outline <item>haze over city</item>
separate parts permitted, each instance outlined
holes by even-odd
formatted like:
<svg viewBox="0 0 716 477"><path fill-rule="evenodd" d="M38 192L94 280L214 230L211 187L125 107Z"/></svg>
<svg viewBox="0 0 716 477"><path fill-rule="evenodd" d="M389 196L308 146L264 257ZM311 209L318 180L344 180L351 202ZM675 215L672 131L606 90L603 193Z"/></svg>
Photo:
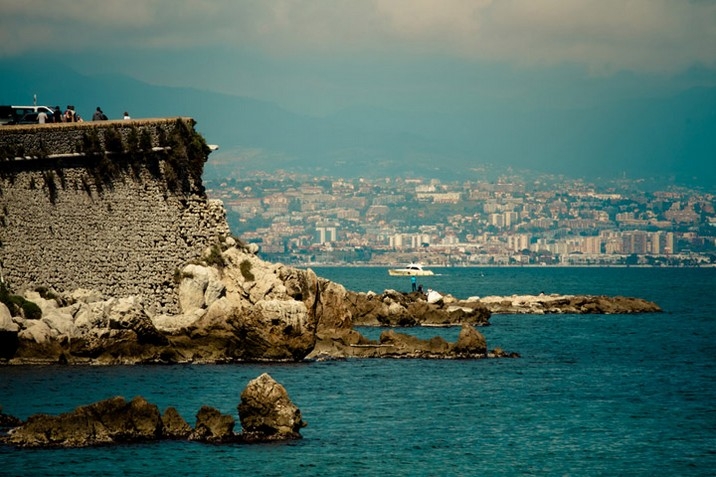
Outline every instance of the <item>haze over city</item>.
<svg viewBox="0 0 716 477"><path fill-rule="evenodd" d="M135 118L178 114L194 117L208 142L221 145L208 164L222 171L276 167L299 167L355 174L403 172L407 175L462 175L488 164L582 177L659 177L712 190L716 182L716 29L716 2L651 0L623 1L480 0L266 1L155 1L0 0L0 104L26 104L37 94L39 104L75 104L86 119L98 104L115 119L128 109Z"/></svg>

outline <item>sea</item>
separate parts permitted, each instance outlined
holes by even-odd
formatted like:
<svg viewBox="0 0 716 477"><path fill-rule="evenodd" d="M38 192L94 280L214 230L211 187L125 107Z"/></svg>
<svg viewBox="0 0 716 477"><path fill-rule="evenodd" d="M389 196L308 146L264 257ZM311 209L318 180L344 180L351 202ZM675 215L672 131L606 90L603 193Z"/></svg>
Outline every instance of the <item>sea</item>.
<svg viewBox="0 0 716 477"><path fill-rule="evenodd" d="M646 268L509 267L503 268L435 268L436 276L420 278L424 287L457 297L548 293L634 296L657 302L664 313L609 315L492 315L490 326L480 328L490 347L519 352L521 358L472 360L360 359L283 364L95 366L0 366L0 402L4 412L24 419L35 413L58 414L111 396L142 396L161 407L175 406L191 425L200 406L209 405L236 417L241 392L249 381L265 372L284 385L308 425L297 442L251 445L213 445L191 442L159 442L94 448L25 450L0 445L0 475L5 476L230 476L602 476L716 476L716 268ZM410 290L410 279L388 276L386 267L312 267L317 274L357 291ZM423 338L438 335L454 341L458 328L411 328L400 330ZM361 328L364 334L377 338L381 329Z"/></svg>

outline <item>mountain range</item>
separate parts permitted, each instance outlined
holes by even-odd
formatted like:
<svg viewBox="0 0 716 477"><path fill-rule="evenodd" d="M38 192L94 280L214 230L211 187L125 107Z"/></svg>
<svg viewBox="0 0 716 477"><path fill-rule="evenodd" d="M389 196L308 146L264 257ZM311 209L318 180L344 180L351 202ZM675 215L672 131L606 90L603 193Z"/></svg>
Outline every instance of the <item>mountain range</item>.
<svg viewBox="0 0 716 477"><path fill-rule="evenodd" d="M37 94L37 103L50 106L72 104L86 120L99 105L111 119L119 119L126 110L134 117L191 116L208 142L220 146L207 163L206 176L219 178L259 170L270 172L279 169L313 174L346 177L368 177L405 176L450 179L484 178L490 172L509 168L581 178L659 178L675 184L716 190L716 88L695 88L660 98L608 101L578 109L545 106L529 108L494 99L482 107L453 112L404 111L369 107L350 108L319 118L286 110L273 102L194 89L151 85L125 76L85 75L52 60L20 59L0 61L0 104L30 104Z"/></svg>

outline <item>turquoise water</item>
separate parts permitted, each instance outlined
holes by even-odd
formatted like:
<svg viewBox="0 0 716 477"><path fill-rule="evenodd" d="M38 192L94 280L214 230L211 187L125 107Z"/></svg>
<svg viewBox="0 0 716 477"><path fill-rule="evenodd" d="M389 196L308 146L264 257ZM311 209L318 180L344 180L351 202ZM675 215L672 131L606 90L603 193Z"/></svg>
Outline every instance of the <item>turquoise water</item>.
<svg viewBox="0 0 716 477"><path fill-rule="evenodd" d="M490 345L521 353L521 359L465 361L394 360L357 360L284 365L88 367L0 367L0 402L7 413L23 418L37 412L58 413L114 395L143 396L163 409L173 404L190 423L203 403L235 415L240 393L249 380L266 371L285 386L310 426L302 430L304 439L286 444L213 446L195 443L174 442L69 450L22 450L0 447L0 475L211 475L306 476L657 475L712 475L716 474L716 313L712 308L716 293L716 269L681 269L475 268L438 270L442 275L423 279L424 286L457 296L561 292L638 296L656 301L666 312L661 314L580 316L575 315L493 316L492 325L481 329ZM386 288L409 290L410 280L388 277L386 270L371 268L315 268L319 275L344 283L348 289L381 291ZM438 334L454 340L457 329L410 329L421 337Z"/></svg>

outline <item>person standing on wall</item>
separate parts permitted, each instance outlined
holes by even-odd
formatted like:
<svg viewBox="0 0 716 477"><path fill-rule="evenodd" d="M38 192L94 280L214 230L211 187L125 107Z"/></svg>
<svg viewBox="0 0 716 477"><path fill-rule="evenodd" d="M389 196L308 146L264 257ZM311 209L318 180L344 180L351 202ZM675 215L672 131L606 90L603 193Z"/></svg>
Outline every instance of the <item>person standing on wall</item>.
<svg viewBox="0 0 716 477"><path fill-rule="evenodd" d="M95 113L93 115L92 120L94 121L107 120L108 118L103 112L99 106L96 109Z"/></svg>
<svg viewBox="0 0 716 477"><path fill-rule="evenodd" d="M66 110L64 114L64 122L75 122L76 118L74 108L72 105L68 105Z"/></svg>

